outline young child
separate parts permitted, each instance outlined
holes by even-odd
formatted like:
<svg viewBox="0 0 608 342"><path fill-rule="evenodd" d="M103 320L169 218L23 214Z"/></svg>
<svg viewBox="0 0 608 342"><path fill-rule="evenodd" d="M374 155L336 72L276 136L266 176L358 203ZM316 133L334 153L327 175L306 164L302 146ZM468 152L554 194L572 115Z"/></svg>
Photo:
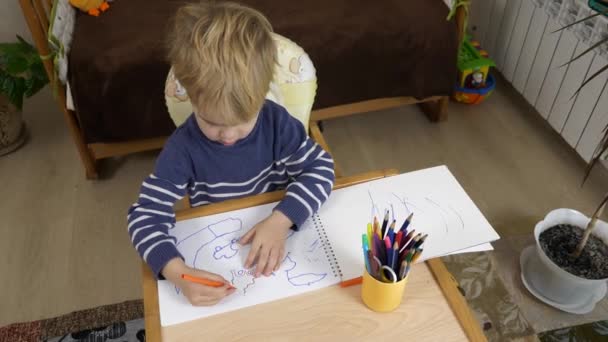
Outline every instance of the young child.
<svg viewBox="0 0 608 342"><path fill-rule="evenodd" d="M137 202L128 211L128 229L133 245L157 277L167 279L179 287L193 305L213 305L234 291L226 280L219 275L188 267L176 247L176 239L167 233L175 225L174 203L188 194L192 207L287 188L286 194L268 217L251 228L240 240L240 244L251 244L251 250L246 259L245 268L255 267L255 276L269 275L280 266L285 254L284 243L290 228L301 226L327 199L334 182L333 160L321 147L308 138L303 125L278 104L265 100L273 74L277 50L271 36L272 26L262 14L250 8L227 2L203 2L184 6L177 11L168 36L169 56L176 78L186 90L195 111L169 138L157 160L154 172L143 182ZM225 286L217 288L192 283L181 279L182 273L223 282Z"/></svg>

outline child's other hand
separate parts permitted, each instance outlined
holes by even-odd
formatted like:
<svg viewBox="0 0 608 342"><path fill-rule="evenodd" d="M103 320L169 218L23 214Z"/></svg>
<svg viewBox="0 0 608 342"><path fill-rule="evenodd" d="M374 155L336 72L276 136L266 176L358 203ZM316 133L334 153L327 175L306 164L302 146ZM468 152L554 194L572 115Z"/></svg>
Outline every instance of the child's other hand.
<svg viewBox="0 0 608 342"><path fill-rule="evenodd" d="M168 262L162 272L164 277L180 288L183 293L191 304L195 306L210 306L216 304L225 297L230 295L237 290L226 280L222 276L212 273L188 267L181 258L175 258ZM226 283L221 287L217 287L207 286L192 282L181 278L182 273L192 276L216 281Z"/></svg>
<svg viewBox="0 0 608 342"><path fill-rule="evenodd" d="M245 263L246 268L251 268L257 259L257 264L254 276L258 277L262 274L268 276L274 271L279 268L280 264L284 257L285 253L284 246L286 237L289 230L293 224L289 218L279 211L274 211L271 215L256 225L240 239L239 243L243 245L251 243L251 249Z"/></svg>

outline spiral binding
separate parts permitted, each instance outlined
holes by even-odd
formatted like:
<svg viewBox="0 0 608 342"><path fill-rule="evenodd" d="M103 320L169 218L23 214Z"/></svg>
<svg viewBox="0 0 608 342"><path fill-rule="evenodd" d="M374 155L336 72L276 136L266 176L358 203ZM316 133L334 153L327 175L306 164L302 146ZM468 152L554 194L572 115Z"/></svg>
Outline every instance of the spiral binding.
<svg viewBox="0 0 608 342"><path fill-rule="evenodd" d="M316 213L312 217L312 221L317 232L322 242L322 246L326 255L326 257L334 274L334 276L342 278L342 271L338 262L335 255L333 248L330 243L320 217Z"/></svg>

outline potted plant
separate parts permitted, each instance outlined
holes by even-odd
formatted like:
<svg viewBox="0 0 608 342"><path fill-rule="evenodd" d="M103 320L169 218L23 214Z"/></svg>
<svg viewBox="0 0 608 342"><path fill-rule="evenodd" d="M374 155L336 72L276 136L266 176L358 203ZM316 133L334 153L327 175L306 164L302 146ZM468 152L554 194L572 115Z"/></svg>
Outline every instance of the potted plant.
<svg viewBox="0 0 608 342"><path fill-rule="evenodd" d="M606 295L608 276L608 223L598 220L608 201L608 193L590 218L572 209L557 209L550 212L534 229L536 244L523 250L520 259L522 281L527 289L540 300L563 311L579 314L587 313L593 310L596 303ZM592 169L602 158L608 148L608 126L588 166L583 182L587 179ZM594 44L588 49L568 62L571 63L600 45L608 42L608 37ZM586 79L576 92L578 93L586 84L603 72L608 69L608 64ZM608 12L603 10L559 29L562 30Z"/></svg>
<svg viewBox="0 0 608 342"><path fill-rule="evenodd" d="M22 117L23 100L35 94L49 82L41 59L36 49L22 38L17 36L18 41L14 43L0 43L0 156L15 150L25 142L25 127Z"/></svg>
<svg viewBox="0 0 608 342"><path fill-rule="evenodd" d="M540 300L563 311L579 314L587 313L593 310L596 303L606 296L608 276L608 224L597 219L608 200L608 195L594 214L591 219L579 212L571 209L557 209L552 211L540 222L535 226L534 233L536 244L525 249L520 256L522 281L527 289Z"/></svg>

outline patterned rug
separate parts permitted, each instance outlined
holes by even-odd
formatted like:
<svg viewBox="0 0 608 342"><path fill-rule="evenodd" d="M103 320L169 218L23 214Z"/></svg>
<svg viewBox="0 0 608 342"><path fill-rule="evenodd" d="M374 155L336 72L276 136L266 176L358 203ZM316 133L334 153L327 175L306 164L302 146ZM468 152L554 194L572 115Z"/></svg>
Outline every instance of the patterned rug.
<svg viewBox="0 0 608 342"><path fill-rule="evenodd" d="M608 341L608 321L594 322L596 323L587 324L569 328L555 330L539 334L540 341L545 342L575 342L598 341Z"/></svg>
<svg viewBox="0 0 608 342"><path fill-rule="evenodd" d="M442 259L447 268L458 282L461 290L489 341L513 340L535 335L533 329L511 297L497 273L495 264L490 256L490 252L482 252L478 253L460 254L447 256Z"/></svg>
<svg viewBox="0 0 608 342"><path fill-rule="evenodd" d="M71 313L54 318L30 322L13 324L0 328L0 342L31 342L35 341L64 342L72 341L85 342L125 341L130 342L145 342L145 336L143 314L143 303L140 299L116 304L103 306Z"/></svg>
<svg viewBox="0 0 608 342"><path fill-rule="evenodd" d="M537 335L532 326L523 313L506 287L498 273L496 259L497 253L496 251L453 255L441 258L450 272L458 282L467 302L480 324L488 341L512 341L581 342L608 341L608 320L599 321L592 323L573 326L544 332Z"/></svg>

